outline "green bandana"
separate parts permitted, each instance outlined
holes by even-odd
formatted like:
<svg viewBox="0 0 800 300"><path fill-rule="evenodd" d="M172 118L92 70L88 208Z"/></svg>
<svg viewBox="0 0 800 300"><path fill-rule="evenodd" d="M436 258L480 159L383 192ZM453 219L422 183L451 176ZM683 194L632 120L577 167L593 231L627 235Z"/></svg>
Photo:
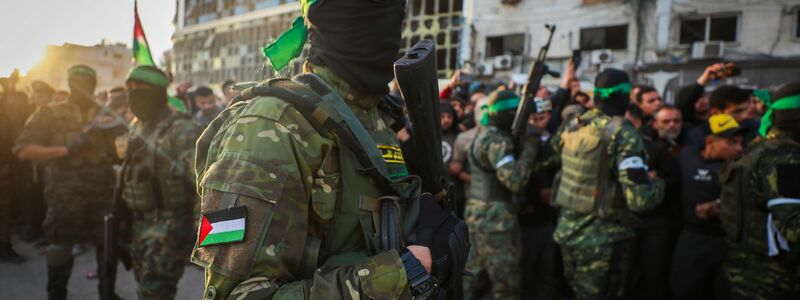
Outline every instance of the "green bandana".
<svg viewBox="0 0 800 300"><path fill-rule="evenodd" d="M96 78L96 73L91 67L84 65L74 65L68 69L68 75L69 77L77 75L85 75L94 78Z"/></svg>
<svg viewBox="0 0 800 300"><path fill-rule="evenodd" d="M518 96L513 98L509 98L498 101L491 105L484 105L480 108L483 110L483 114L481 118L480 123L485 126L489 124L489 115L496 113L500 111L511 109L516 109L519 105L520 99Z"/></svg>
<svg viewBox="0 0 800 300"><path fill-rule="evenodd" d="M594 94L596 98L601 99L605 99L609 98L611 94L618 92L625 93L630 93L632 87L629 82L624 82L611 87L601 88L596 87L594 90Z"/></svg>
<svg viewBox="0 0 800 300"><path fill-rule="evenodd" d="M782 98L775 101L770 105L768 110L761 120L761 124L759 129L759 133L763 136L766 137L766 136L773 124L773 118L774 110L781 110L796 109L800 108L800 94Z"/></svg>
<svg viewBox="0 0 800 300"><path fill-rule="evenodd" d="M150 66L137 66L132 69L128 75L127 80L135 80L147 83L156 86L167 88L168 84L168 80L166 76L162 73L156 71Z"/></svg>
<svg viewBox="0 0 800 300"><path fill-rule="evenodd" d="M302 52L304 46L307 40L308 30L306 26L304 17L307 16L309 7L315 4L318 0L301 0L301 7L303 16L297 17L293 22L291 28L282 34L276 41L262 49L264 56L268 58L273 67L276 71L280 71L284 67L293 59L298 57Z"/></svg>
<svg viewBox="0 0 800 300"><path fill-rule="evenodd" d="M761 102L768 106L770 106L772 103L771 95L767 89L757 89L759 90L754 90L753 93Z"/></svg>

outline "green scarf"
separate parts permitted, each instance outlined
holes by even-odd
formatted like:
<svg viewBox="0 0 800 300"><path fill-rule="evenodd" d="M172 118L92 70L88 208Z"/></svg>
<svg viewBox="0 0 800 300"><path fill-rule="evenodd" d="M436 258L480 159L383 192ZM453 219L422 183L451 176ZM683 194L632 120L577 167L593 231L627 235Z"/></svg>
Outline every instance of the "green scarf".
<svg viewBox="0 0 800 300"><path fill-rule="evenodd" d="M288 64L292 60L300 55L307 40L308 34L308 29L304 22L307 15L309 7L315 4L318 0L301 0L301 4L302 16L298 17L294 20L290 29L281 34L276 41L268 45L261 50L266 58L267 57L275 70L279 71Z"/></svg>
<svg viewBox="0 0 800 300"><path fill-rule="evenodd" d="M624 82L611 87L601 88L596 87L594 90L594 94L596 98L600 99L604 99L609 98L611 94L618 92L625 93L630 93L632 87L629 82Z"/></svg>
<svg viewBox="0 0 800 300"><path fill-rule="evenodd" d="M789 96L776 100L772 104L768 104L769 108L764 116L762 117L759 132L762 136L766 137L766 136L773 124L773 120L774 110L781 110L796 109L800 108L800 94L796 95Z"/></svg>
<svg viewBox="0 0 800 300"><path fill-rule="evenodd" d="M494 114L500 111L511 109L516 109L519 105L520 99L518 96L513 98L509 98L498 101L491 105L484 105L480 108L483 110L483 114L481 118L480 123L485 126L489 124L489 115Z"/></svg>

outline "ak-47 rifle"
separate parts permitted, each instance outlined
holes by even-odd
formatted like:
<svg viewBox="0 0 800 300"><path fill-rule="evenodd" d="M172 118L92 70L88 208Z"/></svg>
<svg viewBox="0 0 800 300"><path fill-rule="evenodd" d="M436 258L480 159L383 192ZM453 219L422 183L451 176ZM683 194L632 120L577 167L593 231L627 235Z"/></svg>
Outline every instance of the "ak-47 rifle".
<svg viewBox="0 0 800 300"><path fill-rule="evenodd" d="M527 126L530 115L535 112L535 106L534 99L536 94L540 87L542 78L547 74L556 77L560 76L558 72L551 71L545 63L545 61L556 27L554 24L546 24L545 26L549 33L547 43L541 47L536 59L531 65L528 76L528 79L522 90L521 101L515 116L512 127L512 134L515 144L515 151L517 154L521 153L527 133Z"/></svg>

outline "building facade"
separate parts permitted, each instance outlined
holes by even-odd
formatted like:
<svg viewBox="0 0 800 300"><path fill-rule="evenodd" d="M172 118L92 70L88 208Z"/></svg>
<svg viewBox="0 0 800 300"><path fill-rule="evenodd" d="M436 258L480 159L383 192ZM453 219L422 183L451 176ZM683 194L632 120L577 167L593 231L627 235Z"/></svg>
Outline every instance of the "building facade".
<svg viewBox="0 0 800 300"><path fill-rule="evenodd" d="M85 46L66 43L60 46L49 45L41 61L30 70L24 78L22 83L26 85L37 80L45 81L55 88L60 89L68 89L67 71L72 65L84 64L93 68L97 74L97 90L100 91L123 85L131 65L132 58L131 49L124 44L107 44L103 42L93 46Z"/></svg>
<svg viewBox="0 0 800 300"><path fill-rule="evenodd" d="M175 83L191 82L197 85L217 85L228 79L239 81L259 81L272 77L273 71L270 66L264 64L265 60L261 50L266 44L288 29L293 19L301 14L299 3L295 0L176 0L177 10L175 20L176 31L173 35L173 48L167 59L168 63L166 68L173 74ZM299 60L287 68L286 73L297 73L301 67Z"/></svg>
<svg viewBox="0 0 800 300"><path fill-rule="evenodd" d="M581 50L582 62L578 74L587 85L598 71L607 67L621 68L634 74L637 82L652 84L668 94L681 85L694 81L708 64L717 61L732 61L742 66L743 75L729 79L728 83L750 86L763 86L775 81L786 82L786 76L798 76L796 72L788 73L793 68L797 69L800 59L800 0L774 1L734 0L704 1L700 0L531 0L507 1L466 0L464 14L467 41L462 42L462 59L477 74L498 79L521 78L547 37L543 24L557 24L557 29L551 45L548 64L554 69L562 69L574 50ZM549 77L545 83L554 84L557 80Z"/></svg>

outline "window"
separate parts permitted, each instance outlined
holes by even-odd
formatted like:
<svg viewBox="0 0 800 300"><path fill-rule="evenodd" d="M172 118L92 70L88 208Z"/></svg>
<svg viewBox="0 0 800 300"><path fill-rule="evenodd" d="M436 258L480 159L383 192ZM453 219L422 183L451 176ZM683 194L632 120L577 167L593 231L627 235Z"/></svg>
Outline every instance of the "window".
<svg viewBox="0 0 800 300"><path fill-rule="evenodd" d="M581 29L580 34L580 49L583 50L610 49L627 49L628 35L628 26L626 23L625 25L609 26L604 27L586 28Z"/></svg>
<svg viewBox="0 0 800 300"><path fill-rule="evenodd" d="M795 28L794 37L800 39L800 8L797 8L797 10L795 13Z"/></svg>
<svg viewBox="0 0 800 300"><path fill-rule="evenodd" d="M510 35L492 37L487 37L486 44L486 57L492 57L506 54L517 55L523 54L525 43L525 34L512 34Z"/></svg>
<svg viewBox="0 0 800 300"><path fill-rule="evenodd" d="M692 19L680 21L680 33L679 40L680 44L690 44L694 42L715 41L735 42L737 40L738 26L738 16L727 16L713 17L709 16L701 19Z"/></svg>

